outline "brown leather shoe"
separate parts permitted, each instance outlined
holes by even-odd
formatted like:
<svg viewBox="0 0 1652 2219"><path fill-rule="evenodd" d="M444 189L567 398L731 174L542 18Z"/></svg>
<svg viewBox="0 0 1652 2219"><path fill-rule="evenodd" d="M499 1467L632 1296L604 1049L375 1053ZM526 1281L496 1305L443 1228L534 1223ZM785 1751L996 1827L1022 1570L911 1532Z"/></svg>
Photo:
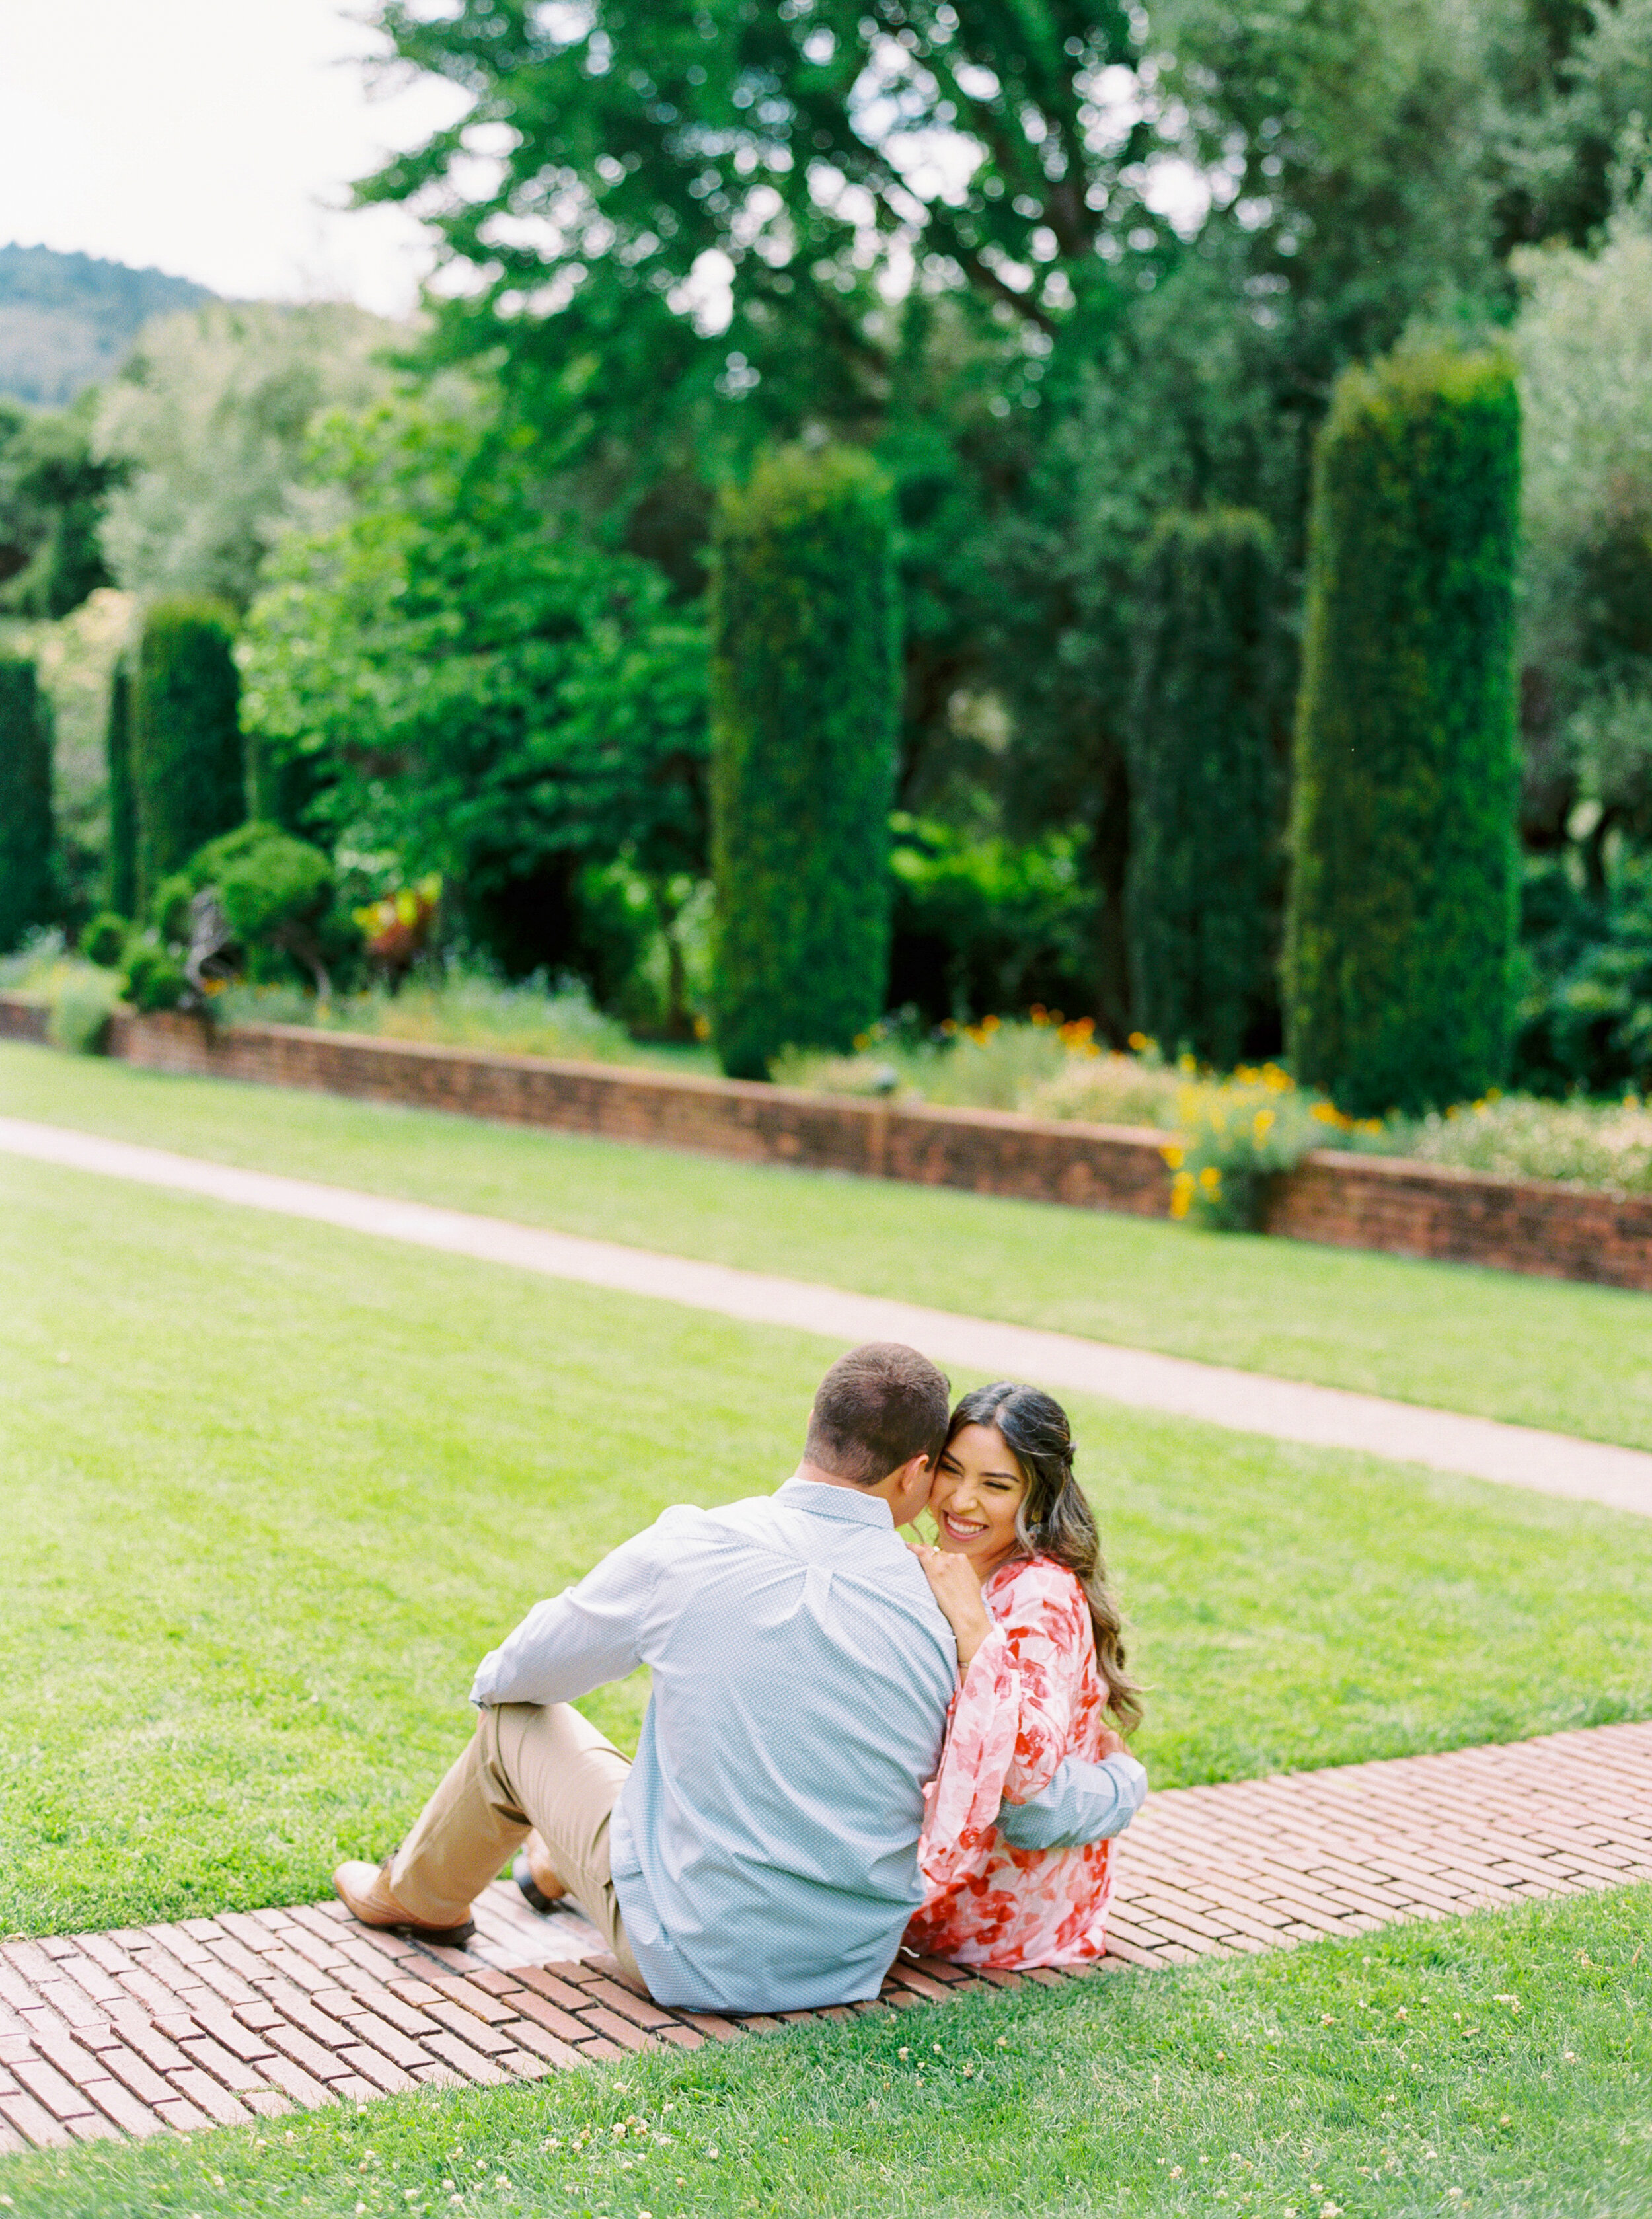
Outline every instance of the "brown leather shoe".
<svg viewBox="0 0 1652 2219"><path fill-rule="evenodd" d="M338 1867L332 1876L335 1891L355 1918L368 1927L401 1933L418 1942L458 1949L463 1949L476 1932L474 1919L468 1918L454 1927L433 1927L419 1923L399 1903L388 1886L388 1863L376 1867L365 1861L349 1861Z"/></svg>
<svg viewBox="0 0 1652 2219"><path fill-rule="evenodd" d="M567 1897L566 1886L551 1862L545 1844L536 1831L531 1832L512 1866L512 1875L530 1908L541 1916L551 1914Z"/></svg>

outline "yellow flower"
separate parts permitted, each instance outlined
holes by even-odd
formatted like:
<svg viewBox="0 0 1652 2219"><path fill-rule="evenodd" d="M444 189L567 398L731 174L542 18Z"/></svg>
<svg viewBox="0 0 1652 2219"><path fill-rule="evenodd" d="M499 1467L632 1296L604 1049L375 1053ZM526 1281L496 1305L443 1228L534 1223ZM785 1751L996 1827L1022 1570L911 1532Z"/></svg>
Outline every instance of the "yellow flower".
<svg viewBox="0 0 1652 2219"><path fill-rule="evenodd" d="M1270 1131L1276 1121L1276 1113L1268 1108L1257 1110L1252 1122L1252 1128L1254 1137L1258 1144L1264 1142Z"/></svg>
<svg viewBox="0 0 1652 2219"><path fill-rule="evenodd" d="M980 1022L982 1029L985 1033L990 1034L1000 1028L1001 1021L997 1015L989 1014L982 1018Z"/></svg>
<svg viewBox="0 0 1652 2219"><path fill-rule="evenodd" d="M1184 1162L1185 1150L1179 1145L1167 1144L1161 1147L1161 1154L1167 1165L1174 1171Z"/></svg>
<svg viewBox="0 0 1652 2219"><path fill-rule="evenodd" d="M1219 1168L1214 1165L1205 1165L1199 1173L1199 1184L1209 1193L1214 1195L1220 1190L1221 1184L1221 1173Z"/></svg>
<svg viewBox="0 0 1652 2219"><path fill-rule="evenodd" d="M1128 1035L1127 1044L1130 1049L1138 1054L1141 1053L1150 1045L1148 1036L1138 1030Z"/></svg>
<svg viewBox="0 0 1652 2219"><path fill-rule="evenodd" d="M1323 1100L1312 1104L1310 1114L1317 1121L1328 1125L1336 1126L1341 1122L1340 1114L1332 1103Z"/></svg>

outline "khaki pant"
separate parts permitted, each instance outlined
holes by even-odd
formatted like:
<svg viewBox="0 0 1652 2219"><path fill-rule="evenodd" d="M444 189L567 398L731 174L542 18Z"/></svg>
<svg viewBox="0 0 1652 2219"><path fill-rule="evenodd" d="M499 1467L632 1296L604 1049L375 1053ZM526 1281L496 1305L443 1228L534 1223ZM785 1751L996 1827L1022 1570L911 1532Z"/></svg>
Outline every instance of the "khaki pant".
<svg viewBox="0 0 1652 2219"><path fill-rule="evenodd" d="M454 1926L469 1916L472 1904L535 1828L574 1900L603 1936L629 1981L647 1992L624 1931L610 1869L610 1817L630 1768L630 1762L569 1704L510 1704L483 1709L474 1737L431 1799L390 1865L389 1886L399 1903L420 1924Z"/></svg>

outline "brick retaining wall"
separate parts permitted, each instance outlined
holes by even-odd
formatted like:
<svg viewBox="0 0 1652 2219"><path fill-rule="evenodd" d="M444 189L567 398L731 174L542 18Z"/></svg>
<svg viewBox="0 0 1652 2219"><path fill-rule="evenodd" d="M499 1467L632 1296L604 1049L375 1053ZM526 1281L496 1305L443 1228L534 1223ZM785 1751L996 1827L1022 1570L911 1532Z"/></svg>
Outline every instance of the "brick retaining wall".
<svg viewBox="0 0 1652 2219"><path fill-rule="evenodd" d="M43 1045L47 1041L49 1012L45 1005L15 996L0 995L0 1039L17 1040Z"/></svg>
<svg viewBox="0 0 1652 2219"><path fill-rule="evenodd" d="M1652 1197L1614 1197L1543 1181L1506 1181L1481 1172L1325 1151L1314 1154L1276 1184L1266 1231L1321 1243L1477 1264L1523 1273L1652 1291Z"/></svg>
<svg viewBox="0 0 1652 2219"><path fill-rule="evenodd" d="M1062 1123L985 1110L906 1107L698 1076L509 1055L276 1025L232 1027L210 1041L196 1021L170 1016L115 1019L109 1052L152 1068L259 1081L672 1147L750 1161L779 1162L1150 1215L1164 1213L1167 1177L1158 1134L1131 1128Z"/></svg>
<svg viewBox="0 0 1652 2219"><path fill-rule="evenodd" d="M109 1053L148 1068L241 1079L661 1145L750 1161L780 1162L1149 1215L1164 1215L1169 1184L1158 1133L980 1110L896 1105L682 1074L513 1056L280 1026L239 1026L211 1037L191 1018L121 1016L110 1026ZM1477 1264L1525 1273L1652 1291L1652 1198L1625 1198L1413 1163L1324 1152L1277 1182L1266 1229L1303 1240ZM0 1038L44 1040L46 1011L16 997L0 996Z"/></svg>

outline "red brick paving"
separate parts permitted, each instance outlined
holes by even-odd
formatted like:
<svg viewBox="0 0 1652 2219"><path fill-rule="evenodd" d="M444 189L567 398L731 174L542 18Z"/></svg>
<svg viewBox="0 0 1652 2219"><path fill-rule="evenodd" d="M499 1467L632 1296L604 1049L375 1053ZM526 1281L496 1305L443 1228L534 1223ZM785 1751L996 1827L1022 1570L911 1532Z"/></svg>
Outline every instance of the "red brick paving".
<svg viewBox="0 0 1652 2219"><path fill-rule="evenodd" d="M432 1949L358 1928L336 1901L0 1946L0 2154L232 2123L430 2085L498 2085L666 2048L686 2048L780 2029L780 2019L666 2011L632 1995L582 1919L534 1917L509 1883L496 1883L478 1907L478 1936L464 1952ZM1153 1794L1122 1843L1106 1961L1153 1967L1652 1878L1652 1723L1599 1727L1531 1741ZM872 2011L1075 1977L1042 1969L1020 1975L898 1960ZM785 2024L853 2013L785 2013Z"/></svg>

